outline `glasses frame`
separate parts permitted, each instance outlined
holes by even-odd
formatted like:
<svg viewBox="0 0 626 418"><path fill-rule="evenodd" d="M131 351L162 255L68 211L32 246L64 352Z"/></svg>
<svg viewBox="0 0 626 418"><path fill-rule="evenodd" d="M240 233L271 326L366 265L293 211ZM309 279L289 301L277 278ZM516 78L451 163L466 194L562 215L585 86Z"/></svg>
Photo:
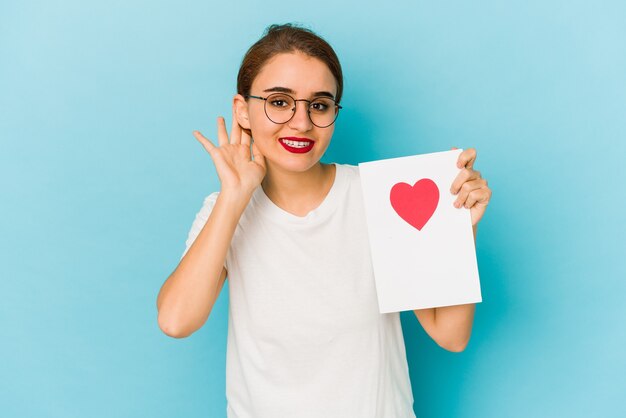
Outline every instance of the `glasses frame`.
<svg viewBox="0 0 626 418"><path fill-rule="evenodd" d="M325 128L330 126L334 124L338 116L339 112L343 107L340 105L332 98L325 96L319 97L332 100L335 104L336 109L335 116L333 120L330 124L323 126L318 125L312 120L310 110L310 104L317 99L310 100L304 99L296 99L292 96L286 93L277 92L269 95L265 97L252 95L245 95L244 98L253 98L257 99L264 100L264 111L268 119L272 122L276 124L283 124L287 123L292 120L296 112L297 108L297 102L300 101L307 102L307 114L312 124L320 128ZM275 95L282 95L290 97L294 102L294 106L291 117L285 122L276 122L269 117L267 110L267 99Z"/></svg>

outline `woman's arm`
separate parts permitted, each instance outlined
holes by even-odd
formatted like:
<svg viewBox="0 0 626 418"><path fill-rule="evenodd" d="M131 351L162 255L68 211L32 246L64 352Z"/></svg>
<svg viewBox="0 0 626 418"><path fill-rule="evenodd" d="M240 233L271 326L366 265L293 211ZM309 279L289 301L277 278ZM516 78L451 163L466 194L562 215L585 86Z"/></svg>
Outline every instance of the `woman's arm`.
<svg viewBox="0 0 626 418"><path fill-rule="evenodd" d="M227 252L239 219L250 198L246 195L232 194L228 191L223 191L219 195L212 211L205 225L175 270L162 286L157 298L158 324L164 333L175 338L188 337L205 323L222 288L227 273L223 267Z"/></svg>
<svg viewBox="0 0 626 418"><path fill-rule="evenodd" d="M433 308L414 310L415 315L422 326L432 339L440 346L448 351L457 352L463 351L466 347L470 339L475 309L475 304L466 304L464 305L459 305Z"/></svg>
<svg viewBox="0 0 626 418"><path fill-rule="evenodd" d="M449 351L460 352L465 349L470 339L475 309L475 304L460 305L414 310L415 315L422 326L429 335L437 344ZM487 181L481 177L481 173L473 169L473 165L477 156L475 148L469 148L461 152L457 161L457 167L461 170L455 179L450 190L453 194L458 196L454 203L455 207L459 208L464 207L470 209L474 239L476 241L477 225L483 215L491 197L491 190L487 185Z"/></svg>
<svg viewBox="0 0 626 418"><path fill-rule="evenodd" d="M470 339L475 309L475 304L467 304L451 306L414 310L416 317L424 329L437 344L448 351L457 352L463 351L466 347ZM476 238L477 226L476 223L473 227L474 241Z"/></svg>
<svg viewBox="0 0 626 418"><path fill-rule="evenodd" d="M230 140L228 134L223 116L218 118L218 147L196 130L193 134L210 155L215 165L221 185L221 191L205 224L176 269L164 283L157 298L158 324L165 334L178 338L186 337L201 327L207 319L223 286L227 273L223 265L238 223L254 191L260 184L266 173L265 159L256 146L251 144L251 136L244 132L239 124L233 104L233 123Z"/></svg>

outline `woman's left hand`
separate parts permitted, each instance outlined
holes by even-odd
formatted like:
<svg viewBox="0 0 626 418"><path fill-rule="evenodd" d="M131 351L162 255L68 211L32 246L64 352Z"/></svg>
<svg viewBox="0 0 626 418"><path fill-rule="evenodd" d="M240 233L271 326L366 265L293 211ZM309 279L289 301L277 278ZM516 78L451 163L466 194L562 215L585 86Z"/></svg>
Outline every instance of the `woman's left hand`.
<svg viewBox="0 0 626 418"><path fill-rule="evenodd" d="M454 206L458 208L464 207L470 209L472 224L475 227L482 217L490 200L492 193L491 189L487 185L487 180L482 178L480 172L473 169L477 154L475 148L469 148L462 151L457 161L457 166L461 170L453 182L450 191L458 197L454 202Z"/></svg>

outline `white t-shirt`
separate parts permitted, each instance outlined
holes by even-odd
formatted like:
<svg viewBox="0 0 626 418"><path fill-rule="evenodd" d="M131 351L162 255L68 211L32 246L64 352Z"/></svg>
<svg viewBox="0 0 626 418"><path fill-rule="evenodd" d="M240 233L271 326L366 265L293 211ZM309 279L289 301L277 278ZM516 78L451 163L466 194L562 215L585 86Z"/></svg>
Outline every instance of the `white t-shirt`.
<svg viewBox="0 0 626 418"><path fill-rule="evenodd" d="M321 205L302 218L277 207L266 195L261 186L256 189L238 224L226 258L229 288L229 311L226 376L227 417L235 418L414 418L412 392L399 313L379 314L358 167L336 163L336 175L333 185ZM185 254L206 222L218 196L217 191L207 197L193 224L186 243Z"/></svg>

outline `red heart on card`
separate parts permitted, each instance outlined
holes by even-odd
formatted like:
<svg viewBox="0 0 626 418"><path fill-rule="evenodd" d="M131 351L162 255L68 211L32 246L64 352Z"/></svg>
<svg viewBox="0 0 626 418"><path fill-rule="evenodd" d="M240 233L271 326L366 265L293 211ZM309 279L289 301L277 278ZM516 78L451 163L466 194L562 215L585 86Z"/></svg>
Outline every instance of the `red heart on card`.
<svg viewBox="0 0 626 418"><path fill-rule="evenodd" d="M394 185L390 192L390 199L392 207L403 220L419 230L422 229L432 216L437 207L439 199L439 189L433 180L424 177L413 185L401 182Z"/></svg>

